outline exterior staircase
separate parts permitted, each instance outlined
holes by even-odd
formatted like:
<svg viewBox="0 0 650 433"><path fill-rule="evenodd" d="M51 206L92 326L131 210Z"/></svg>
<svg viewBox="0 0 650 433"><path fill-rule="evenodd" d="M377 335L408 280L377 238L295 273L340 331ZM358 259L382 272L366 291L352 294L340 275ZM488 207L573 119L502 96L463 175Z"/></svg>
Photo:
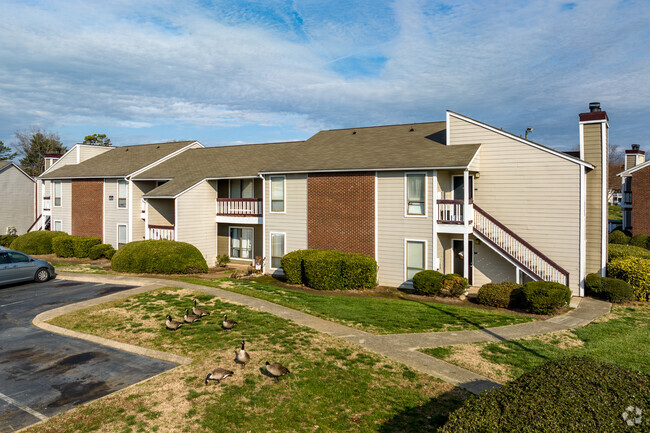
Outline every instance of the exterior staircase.
<svg viewBox="0 0 650 433"><path fill-rule="evenodd" d="M49 230L50 226L50 216L45 216L41 213L27 231L28 232L38 231L43 230Z"/></svg>

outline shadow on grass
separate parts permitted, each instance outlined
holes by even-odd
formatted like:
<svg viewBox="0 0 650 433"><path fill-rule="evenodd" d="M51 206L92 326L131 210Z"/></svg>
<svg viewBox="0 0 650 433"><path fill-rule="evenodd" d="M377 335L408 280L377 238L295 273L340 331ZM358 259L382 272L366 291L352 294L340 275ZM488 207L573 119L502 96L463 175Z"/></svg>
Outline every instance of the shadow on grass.
<svg viewBox="0 0 650 433"><path fill-rule="evenodd" d="M406 409L396 415L380 426L378 431L382 433L395 433L400 432L410 433L433 432L446 423L450 413L458 409L471 394L460 388L455 388L429 401L422 405Z"/></svg>

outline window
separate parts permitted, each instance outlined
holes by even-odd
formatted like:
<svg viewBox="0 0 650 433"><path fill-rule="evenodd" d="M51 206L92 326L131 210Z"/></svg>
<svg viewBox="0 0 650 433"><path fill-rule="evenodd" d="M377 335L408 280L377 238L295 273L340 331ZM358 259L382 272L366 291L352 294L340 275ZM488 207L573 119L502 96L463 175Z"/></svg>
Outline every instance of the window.
<svg viewBox="0 0 650 433"><path fill-rule="evenodd" d="M127 243L127 226L125 225L118 225L118 249Z"/></svg>
<svg viewBox="0 0 650 433"><path fill-rule="evenodd" d="M10 258L11 263L22 263L29 262L29 257L23 254L14 252L9 252L8 254Z"/></svg>
<svg viewBox="0 0 650 433"><path fill-rule="evenodd" d="M123 180L118 180L118 208L126 208L127 206L127 181Z"/></svg>
<svg viewBox="0 0 650 433"><path fill-rule="evenodd" d="M425 183L426 179L425 174L406 174L407 184L407 215L425 215Z"/></svg>
<svg viewBox="0 0 650 433"><path fill-rule="evenodd" d="M230 198L254 198L254 188L253 179L231 179L230 182Z"/></svg>
<svg viewBox="0 0 650 433"><path fill-rule="evenodd" d="M423 241L406 241L406 252L407 280L411 280L416 273L425 269L425 253L426 243Z"/></svg>
<svg viewBox="0 0 650 433"><path fill-rule="evenodd" d="M273 176L270 178L271 184L271 212L285 212L284 198L285 200L285 177L281 176Z"/></svg>
<svg viewBox="0 0 650 433"><path fill-rule="evenodd" d="M55 220L54 223L54 231L62 231L62 221L60 220Z"/></svg>
<svg viewBox="0 0 650 433"><path fill-rule="evenodd" d="M9 264L10 262L9 257L7 253L1 253L0 251L0 264Z"/></svg>
<svg viewBox="0 0 650 433"><path fill-rule="evenodd" d="M285 233L271 233L271 268L281 268L281 259L284 254L285 248Z"/></svg>
<svg viewBox="0 0 650 433"><path fill-rule="evenodd" d="M252 259L252 252L253 228L240 228L230 227L230 257L235 258L248 259Z"/></svg>
<svg viewBox="0 0 650 433"><path fill-rule="evenodd" d="M54 206L60 207L62 198L61 197L61 181L53 181L54 193Z"/></svg>

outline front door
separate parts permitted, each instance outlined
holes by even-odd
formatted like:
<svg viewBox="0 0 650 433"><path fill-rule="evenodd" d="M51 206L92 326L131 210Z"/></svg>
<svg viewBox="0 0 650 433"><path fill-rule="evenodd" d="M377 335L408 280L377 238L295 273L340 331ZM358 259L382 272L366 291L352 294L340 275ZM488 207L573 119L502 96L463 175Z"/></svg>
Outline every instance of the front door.
<svg viewBox="0 0 650 433"><path fill-rule="evenodd" d="M464 276L463 268L464 262L463 240L452 240L453 258L453 273ZM470 240L468 243L468 259L469 267L468 278L468 282L471 286L473 283L473 241Z"/></svg>

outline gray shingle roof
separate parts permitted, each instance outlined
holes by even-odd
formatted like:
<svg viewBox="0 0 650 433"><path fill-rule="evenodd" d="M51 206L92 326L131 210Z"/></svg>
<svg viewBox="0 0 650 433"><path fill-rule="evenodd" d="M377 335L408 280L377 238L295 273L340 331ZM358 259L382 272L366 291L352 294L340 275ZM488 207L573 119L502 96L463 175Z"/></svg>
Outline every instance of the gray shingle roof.
<svg viewBox="0 0 650 433"><path fill-rule="evenodd" d="M42 177L46 179L69 178L108 177L121 177L129 175L164 157L189 145L195 141L173 142L117 147L89 159L79 164L66 165L50 172Z"/></svg>

